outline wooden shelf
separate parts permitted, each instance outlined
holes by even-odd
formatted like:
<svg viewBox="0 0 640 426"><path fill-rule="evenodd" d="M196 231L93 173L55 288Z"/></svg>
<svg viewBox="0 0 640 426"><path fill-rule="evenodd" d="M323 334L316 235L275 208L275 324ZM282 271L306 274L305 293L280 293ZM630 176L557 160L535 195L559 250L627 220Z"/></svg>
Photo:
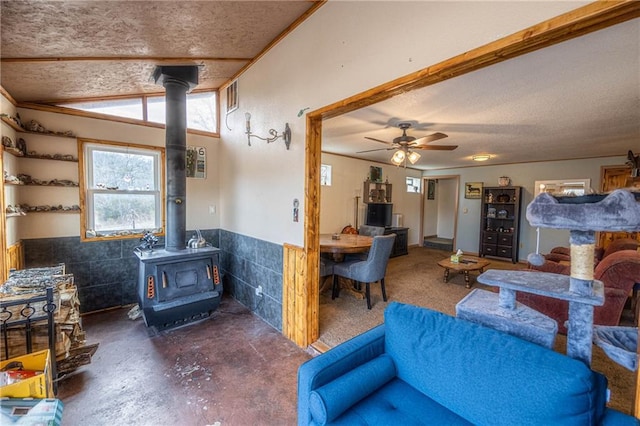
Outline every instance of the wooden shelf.
<svg viewBox="0 0 640 426"><path fill-rule="evenodd" d="M43 160L60 161L71 162L78 163L79 160L75 157L69 158L61 158L63 154L25 154L15 148L3 146L3 150L14 156L22 158L37 159ZM60 158L55 157L60 155Z"/></svg>
<svg viewBox="0 0 640 426"><path fill-rule="evenodd" d="M63 155L61 154L27 154L22 157L26 158L35 159L45 160L60 161L73 162L77 163L79 161L78 159L74 157L70 159L66 158L57 158L54 156L59 155Z"/></svg>
<svg viewBox="0 0 640 426"><path fill-rule="evenodd" d="M12 128L17 132L21 133L39 135L58 137L65 138L77 139L77 136L71 136L60 133L51 132L37 132L28 130L21 127L16 123L5 116L0 117L2 122L8 125Z"/></svg>
<svg viewBox="0 0 640 426"><path fill-rule="evenodd" d="M39 184L34 184L16 183L9 181L4 181L5 185L22 186L29 186L50 187L58 187L75 188L79 188L79 184L75 182L75 185L50 184L49 185Z"/></svg>
<svg viewBox="0 0 640 426"><path fill-rule="evenodd" d="M19 157L23 157L26 155L16 148L9 147L5 146L3 146L3 150L14 156Z"/></svg>

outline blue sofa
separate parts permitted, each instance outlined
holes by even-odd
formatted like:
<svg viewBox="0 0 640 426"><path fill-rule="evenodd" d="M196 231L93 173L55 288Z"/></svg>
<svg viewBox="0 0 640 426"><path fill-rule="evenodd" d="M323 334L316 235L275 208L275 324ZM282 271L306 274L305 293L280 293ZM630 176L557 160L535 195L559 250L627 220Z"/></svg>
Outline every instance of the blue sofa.
<svg viewBox="0 0 640 426"><path fill-rule="evenodd" d="M483 326L423 308L392 302L385 311L385 323L362 334L304 363L298 371L298 425L418 425L422 424L445 425L640 425L635 418L606 407L607 379L581 362L540 346Z"/></svg>

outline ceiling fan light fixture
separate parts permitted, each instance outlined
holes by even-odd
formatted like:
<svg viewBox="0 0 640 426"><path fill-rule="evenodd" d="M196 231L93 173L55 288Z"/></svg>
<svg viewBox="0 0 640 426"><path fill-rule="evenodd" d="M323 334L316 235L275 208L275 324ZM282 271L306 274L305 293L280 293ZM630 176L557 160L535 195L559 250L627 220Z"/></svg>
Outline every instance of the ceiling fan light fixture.
<svg viewBox="0 0 640 426"><path fill-rule="evenodd" d="M491 155L487 154L480 154L478 155L473 155L471 160L481 162L491 159Z"/></svg>
<svg viewBox="0 0 640 426"><path fill-rule="evenodd" d="M406 155L404 151L402 150L397 150L394 154L391 159L391 162L395 164L396 165L401 165L405 161Z"/></svg>
<svg viewBox="0 0 640 426"><path fill-rule="evenodd" d="M414 164L420 159L421 155L418 153L414 151L411 151L407 157L410 163L413 164Z"/></svg>

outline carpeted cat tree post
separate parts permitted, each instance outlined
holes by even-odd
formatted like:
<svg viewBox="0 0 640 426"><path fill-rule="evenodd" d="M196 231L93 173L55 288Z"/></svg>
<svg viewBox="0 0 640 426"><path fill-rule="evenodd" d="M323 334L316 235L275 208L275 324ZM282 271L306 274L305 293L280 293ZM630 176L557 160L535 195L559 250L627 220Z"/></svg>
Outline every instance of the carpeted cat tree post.
<svg viewBox="0 0 640 426"><path fill-rule="evenodd" d="M522 291L569 301L569 313L567 341L567 356L581 360L590 366L593 331L593 308L604 304L604 287L602 282L593 279L594 267L595 231L640 231L640 204L632 192L625 190L617 190L608 195L593 195L578 197L554 197L546 193L538 196L527 208L526 217L532 226L537 227L570 230L571 258L571 277L549 273L529 271L508 271L490 270L478 276L478 283L501 287L499 295L476 289L457 304L456 310L459 317L487 325L535 342L539 340L553 341L556 331L545 325L551 319L517 302L516 291Z"/></svg>

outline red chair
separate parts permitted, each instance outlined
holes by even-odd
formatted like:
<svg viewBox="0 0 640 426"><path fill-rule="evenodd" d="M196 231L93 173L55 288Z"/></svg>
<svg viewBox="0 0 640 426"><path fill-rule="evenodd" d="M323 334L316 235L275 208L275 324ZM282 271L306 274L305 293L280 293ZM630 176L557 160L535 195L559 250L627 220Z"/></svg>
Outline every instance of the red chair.
<svg viewBox="0 0 640 426"><path fill-rule="evenodd" d="M640 252L633 250L621 250L608 255L595 267L594 278L603 282L605 289L605 304L594 308L594 324L601 325L619 325L625 303L636 283L640 283ZM518 292L517 297L518 301L558 321L558 329L560 333L566 334L565 322L568 318L568 302L550 297ZM532 270L570 275L570 266L548 261L542 266L531 266Z"/></svg>

